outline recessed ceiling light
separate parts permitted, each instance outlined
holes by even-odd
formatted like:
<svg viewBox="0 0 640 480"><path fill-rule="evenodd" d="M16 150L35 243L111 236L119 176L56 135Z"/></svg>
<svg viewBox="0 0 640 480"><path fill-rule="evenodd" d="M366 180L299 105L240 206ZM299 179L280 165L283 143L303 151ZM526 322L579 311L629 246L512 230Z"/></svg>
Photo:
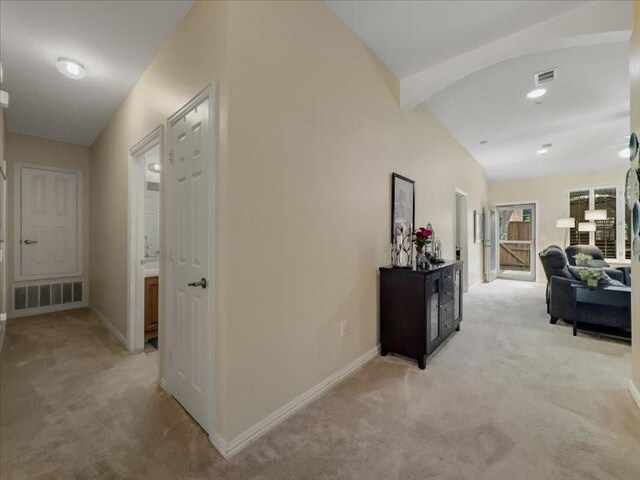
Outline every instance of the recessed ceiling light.
<svg viewBox="0 0 640 480"><path fill-rule="evenodd" d="M626 148L619 151L619 156L622 158L629 158L630 156L630 149L628 148Z"/></svg>
<svg viewBox="0 0 640 480"><path fill-rule="evenodd" d="M155 172L160 172L161 167L159 163L153 163L148 166L148 167L150 171Z"/></svg>
<svg viewBox="0 0 640 480"><path fill-rule="evenodd" d="M86 71L84 66L78 62L74 60L66 58L59 58L57 64L56 64L58 71L67 77L73 79L82 79L86 75Z"/></svg>
<svg viewBox="0 0 640 480"><path fill-rule="evenodd" d="M543 88L539 88L531 91L527 94L527 98L531 99L538 98L546 94L547 90Z"/></svg>
<svg viewBox="0 0 640 480"><path fill-rule="evenodd" d="M539 155L543 155L548 153L550 151L546 148L543 148L538 150L535 152Z"/></svg>

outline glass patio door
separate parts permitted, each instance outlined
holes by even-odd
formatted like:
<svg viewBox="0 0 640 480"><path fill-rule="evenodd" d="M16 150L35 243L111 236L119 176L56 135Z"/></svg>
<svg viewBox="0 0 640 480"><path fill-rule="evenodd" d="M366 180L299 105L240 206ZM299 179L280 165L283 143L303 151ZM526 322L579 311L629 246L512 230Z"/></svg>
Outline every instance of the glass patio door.
<svg viewBox="0 0 640 480"><path fill-rule="evenodd" d="M498 218L498 277L502 278L535 281L536 274L535 270L536 266L535 255L536 251L535 244L535 204L519 204L517 205L502 205L497 208Z"/></svg>

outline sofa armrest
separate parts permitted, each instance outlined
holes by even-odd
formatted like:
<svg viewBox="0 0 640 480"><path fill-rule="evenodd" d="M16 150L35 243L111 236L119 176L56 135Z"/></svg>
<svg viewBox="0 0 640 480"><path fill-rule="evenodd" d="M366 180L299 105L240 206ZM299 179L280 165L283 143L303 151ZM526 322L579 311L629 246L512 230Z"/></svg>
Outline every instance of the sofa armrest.
<svg viewBox="0 0 640 480"><path fill-rule="evenodd" d="M572 286L584 283L577 280L573 280L555 276L551 278L549 293L550 298L549 311L551 317L560 318L566 321L573 321L576 317L576 289Z"/></svg>
<svg viewBox="0 0 640 480"><path fill-rule="evenodd" d="M629 266L625 266L623 267L618 267L614 270L616 270L622 273L623 277L623 283L628 286L631 286L631 267Z"/></svg>
<svg viewBox="0 0 640 480"><path fill-rule="evenodd" d="M625 279L625 275L623 271L619 269L609 268L603 268L604 273L606 273L611 279L616 280L624 284L626 284Z"/></svg>

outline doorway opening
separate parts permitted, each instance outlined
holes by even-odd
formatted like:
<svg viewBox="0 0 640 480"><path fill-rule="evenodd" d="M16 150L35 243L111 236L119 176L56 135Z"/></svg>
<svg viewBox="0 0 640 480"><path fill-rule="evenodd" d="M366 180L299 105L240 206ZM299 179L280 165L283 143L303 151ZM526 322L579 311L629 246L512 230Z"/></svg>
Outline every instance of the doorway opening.
<svg viewBox="0 0 640 480"><path fill-rule="evenodd" d="M488 283L496 279L498 275L498 248L497 244L498 232L498 213L496 207L492 205L490 205L487 210L487 214L485 218L485 281Z"/></svg>
<svg viewBox="0 0 640 480"><path fill-rule="evenodd" d="M467 199L467 193L461 189L455 188L455 203L454 216L456 255L456 259L463 261L463 291L468 292L468 273L469 269L468 252L468 222Z"/></svg>
<svg viewBox="0 0 640 480"><path fill-rule="evenodd" d="M143 351L150 353L159 350L160 314L161 310L159 288L161 273L163 269L161 265L161 242L162 220L161 211L162 127L159 127L130 150L129 179L129 237L128 260L129 273L128 280L128 346L131 351Z"/></svg>
<svg viewBox="0 0 640 480"><path fill-rule="evenodd" d="M497 207L498 219L498 277L502 278L535 281L536 275L536 247L535 243L536 233L536 206L533 202L524 204L501 205Z"/></svg>

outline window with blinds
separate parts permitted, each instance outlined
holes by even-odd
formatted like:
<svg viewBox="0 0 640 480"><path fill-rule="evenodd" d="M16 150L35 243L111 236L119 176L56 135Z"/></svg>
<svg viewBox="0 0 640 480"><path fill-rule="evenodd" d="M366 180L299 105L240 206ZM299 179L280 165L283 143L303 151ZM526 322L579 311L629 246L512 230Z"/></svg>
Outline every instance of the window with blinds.
<svg viewBox="0 0 640 480"><path fill-rule="evenodd" d="M594 190L594 210L606 210L608 219L595 221L596 227L594 244L604 253L604 258L617 258L617 214L616 207L617 201L616 188L603 188Z"/></svg>
<svg viewBox="0 0 640 480"><path fill-rule="evenodd" d="M570 228L570 245L588 245L590 242L590 237L589 232L579 232L578 227L579 222L585 222L585 211L590 209L590 190L584 190L582 191L573 191L569 193L569 203L570 217L575 218L575 228Z"/></svg>
<svg viewBox="0 0 640 480"><path fill-rule="evenodd" d="M599 187L597 188L583 189L569 192L568 198L569 206L569 215L576 219L576 226L570 230L569 241L570 245L595 245L602 251L606 259L614 260L631 259L631 220L629 210L623 207L622 190L616 187ZM587 221L584 214L588 210L603 210L607 212L607 219L594 221L596 228L595 232L579 232L578 223Z"/></svg>

